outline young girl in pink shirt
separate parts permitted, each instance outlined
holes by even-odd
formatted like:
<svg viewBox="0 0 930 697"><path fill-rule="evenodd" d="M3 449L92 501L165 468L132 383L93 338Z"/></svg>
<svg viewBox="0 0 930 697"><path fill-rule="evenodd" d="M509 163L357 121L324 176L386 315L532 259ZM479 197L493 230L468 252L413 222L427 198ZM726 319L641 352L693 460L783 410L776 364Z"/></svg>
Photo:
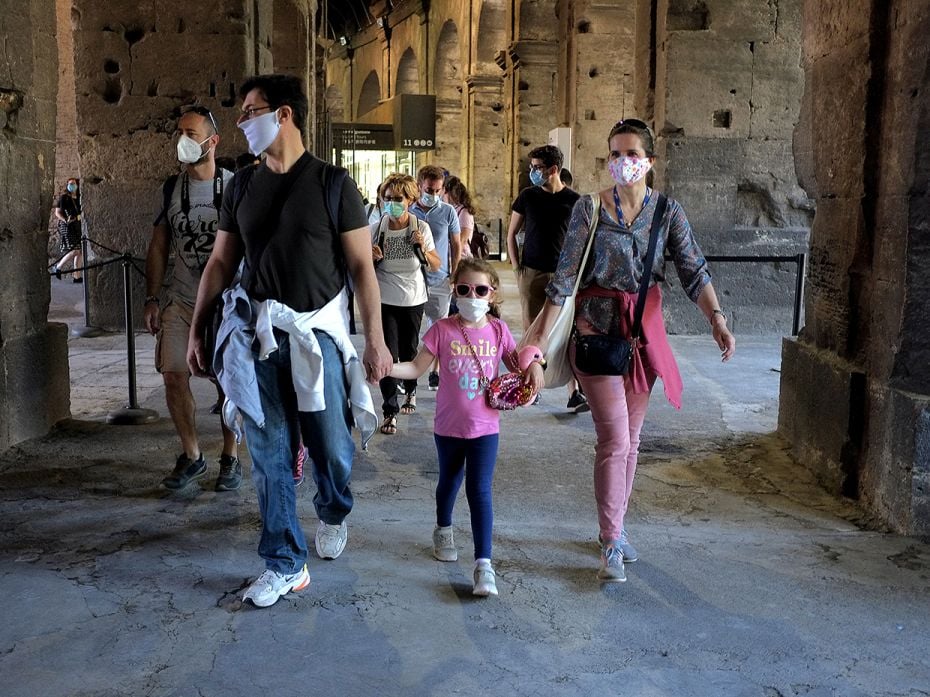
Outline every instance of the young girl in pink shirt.
<svg viewBox="0 0 930 697"><path fill-rule="evenodd" d="M464 478L471 519L475 557L473 594L479 596L497 595L496 578L491 562L493 514L492 505L492 484L499 439L499 412L488 406L485 396L485 385L497 376L501 359L512 370L517 370L514 339L508 327L500 318L498 302L499 277L493 267L482 259L461 259L453 278L453 289L459 314L438 321L425 334L421 348L413 361L395 365L390 376L402 379L416 379L428 370L434 359L439 358L440 380L436 403L434 434L439 464L439 479L436 490L436 526L433 533L433 555L440 561L456 561L458 557L452 531L452 513L456 497ZM542 385L542 369L538 363L532 363L526 373L526 383L535 394Z"/></svg>

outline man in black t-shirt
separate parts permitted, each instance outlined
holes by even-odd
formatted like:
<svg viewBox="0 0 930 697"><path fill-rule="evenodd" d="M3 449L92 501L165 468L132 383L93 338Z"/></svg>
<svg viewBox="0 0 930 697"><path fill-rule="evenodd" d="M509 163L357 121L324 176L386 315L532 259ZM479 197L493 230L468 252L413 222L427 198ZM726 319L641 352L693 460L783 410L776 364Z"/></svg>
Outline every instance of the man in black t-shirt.
<svg viewBox="0 0 930 697"><path fill-rule="evenodd" d="M313 477L318 489L313 501L320 521L315 540L317 555L328 560L342 553L348 536L345 521L353 502L349 485L354 449L350 427L361 396L354 375L363 381L348 333L346 275L351 277L367 340L362 361L369 382L377 382L391 371L392 358L384 343L380 318L380 294L372 262L369 229L359 193L350 177L342 181L337 211L330 210L328 186L335 186L327 165L305 151L301 136L309 107L299 78L280 74L249 78L239 90L243 101L239 122L253 154L266 153L265 163L240 171L225 192L214 249L202 276L190 334L187 359L193 372L201 375L207 367L202 333L221 292L232 280L244 256L245 262L241 285L252 307L243 312L238 302L225 309L226 320L251 317L249 329L225 341L222 361L248 341L244 360L252 364L227 365L220 382L238 390L239 373L254 373L254 392L261 420L239 403L253 466L252 477L258 497L263 529L258 550L267 567L242 596L262 608L273 604L284 594L308 586L307 543L297 515L295 486L292 473L296 427L310 453Z"/></svg>
<svg viewBox="0 0 930 697"><path fill-rule="evenodd" d="M520 295L524 333L540 312L547 299L545 290L557 265L565 235L574 205L579 197L578 193L564 185L560 177L563 159L561 150L552 144L535 148L530 153L530 178L532 186L522 190L513 204L507 239L508 252L517 280ZM586 408L586 400L572 380L569 385L570 396L568 408L578 411ZM525 232L522 252L518 249L517 234L522 228Z"/></svg>

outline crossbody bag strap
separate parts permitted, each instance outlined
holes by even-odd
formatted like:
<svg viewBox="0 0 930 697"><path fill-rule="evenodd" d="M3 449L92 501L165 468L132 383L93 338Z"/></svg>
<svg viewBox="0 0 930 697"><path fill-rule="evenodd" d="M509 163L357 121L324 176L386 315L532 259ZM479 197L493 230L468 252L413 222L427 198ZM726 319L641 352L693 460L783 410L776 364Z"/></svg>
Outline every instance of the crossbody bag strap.
<svg viewBox="0 0 930 697"><path fill-rule="evenodd" d="M641 333L642 318L652 273L653 263L660 229L667 206L667 199L663 194L659 193L655 212L652 220L649 243L644 264L643 273L634 314L634 320L632 330L632 339L638 339Z"/></svg>
<svg viewBox="0 0 930 697"><path fill-rule="evenodd" d="M589 228L589 235L576 279L573 292L573 297L577 295L582 279L587 270L588 262L593 244L597 226L599 221L599 214L601 203L599 192L590 195L592 202L592 213Z"/></svg>

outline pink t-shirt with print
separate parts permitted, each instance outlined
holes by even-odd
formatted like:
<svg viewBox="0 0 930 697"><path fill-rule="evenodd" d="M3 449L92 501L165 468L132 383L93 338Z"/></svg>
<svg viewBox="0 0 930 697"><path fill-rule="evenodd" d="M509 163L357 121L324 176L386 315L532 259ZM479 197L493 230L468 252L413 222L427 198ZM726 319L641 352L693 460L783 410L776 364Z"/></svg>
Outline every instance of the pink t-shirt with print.
<svg viewBox="0 0 930 697"><path fill-rule="evenodd" d="M437 394L434 430L437 435L461 438L472 438L499 433L499 412L487 406L484 392L479 386L479 374L475 359L464 339L457 315L440 320L431 326L424 336L423 343L430 352L439 358L440 387ZM489 318L489 322L480 329L465 327L468 337L478 354L484 374L490 380L499 374L501 357L515 350L515 340L504 321ZM499 341L495 323L499 324L501 337Z"/></svg>

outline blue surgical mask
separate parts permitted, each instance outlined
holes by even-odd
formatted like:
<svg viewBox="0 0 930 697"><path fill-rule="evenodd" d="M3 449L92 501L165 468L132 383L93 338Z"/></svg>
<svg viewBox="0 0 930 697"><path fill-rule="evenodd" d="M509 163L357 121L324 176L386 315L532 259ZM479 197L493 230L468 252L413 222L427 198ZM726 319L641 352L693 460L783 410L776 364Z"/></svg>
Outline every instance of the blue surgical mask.
<svg viewBox="0 0 930 697"><path fill-rule="evenodd" d="M67 187L67 191L71 193L75 193L77 190L77 185L73 183L68 183L66 189Z"/></svg>
<svg viewBox="0 0 930 697"><path fill-rule="evenodd" d="M537 186L541 186L545 182L547 178L543 172L534 169L530 171L529 176L532 185Z"/></svg>
<svg viewBox="0 0 930 697"><path fill-rule="evenodd" d="M383 213L394 219L400 218L405 213L405 205L401 202L389 201L384 204L383 209Z"/></svg>
<svg viewBox="0 0 930 697"><path fill-rule="evenodd" d="M423 204L428 207L431 207L437 204L440 200L440 196L436 194L432 194L423 192L420 199Z"/></svg>

